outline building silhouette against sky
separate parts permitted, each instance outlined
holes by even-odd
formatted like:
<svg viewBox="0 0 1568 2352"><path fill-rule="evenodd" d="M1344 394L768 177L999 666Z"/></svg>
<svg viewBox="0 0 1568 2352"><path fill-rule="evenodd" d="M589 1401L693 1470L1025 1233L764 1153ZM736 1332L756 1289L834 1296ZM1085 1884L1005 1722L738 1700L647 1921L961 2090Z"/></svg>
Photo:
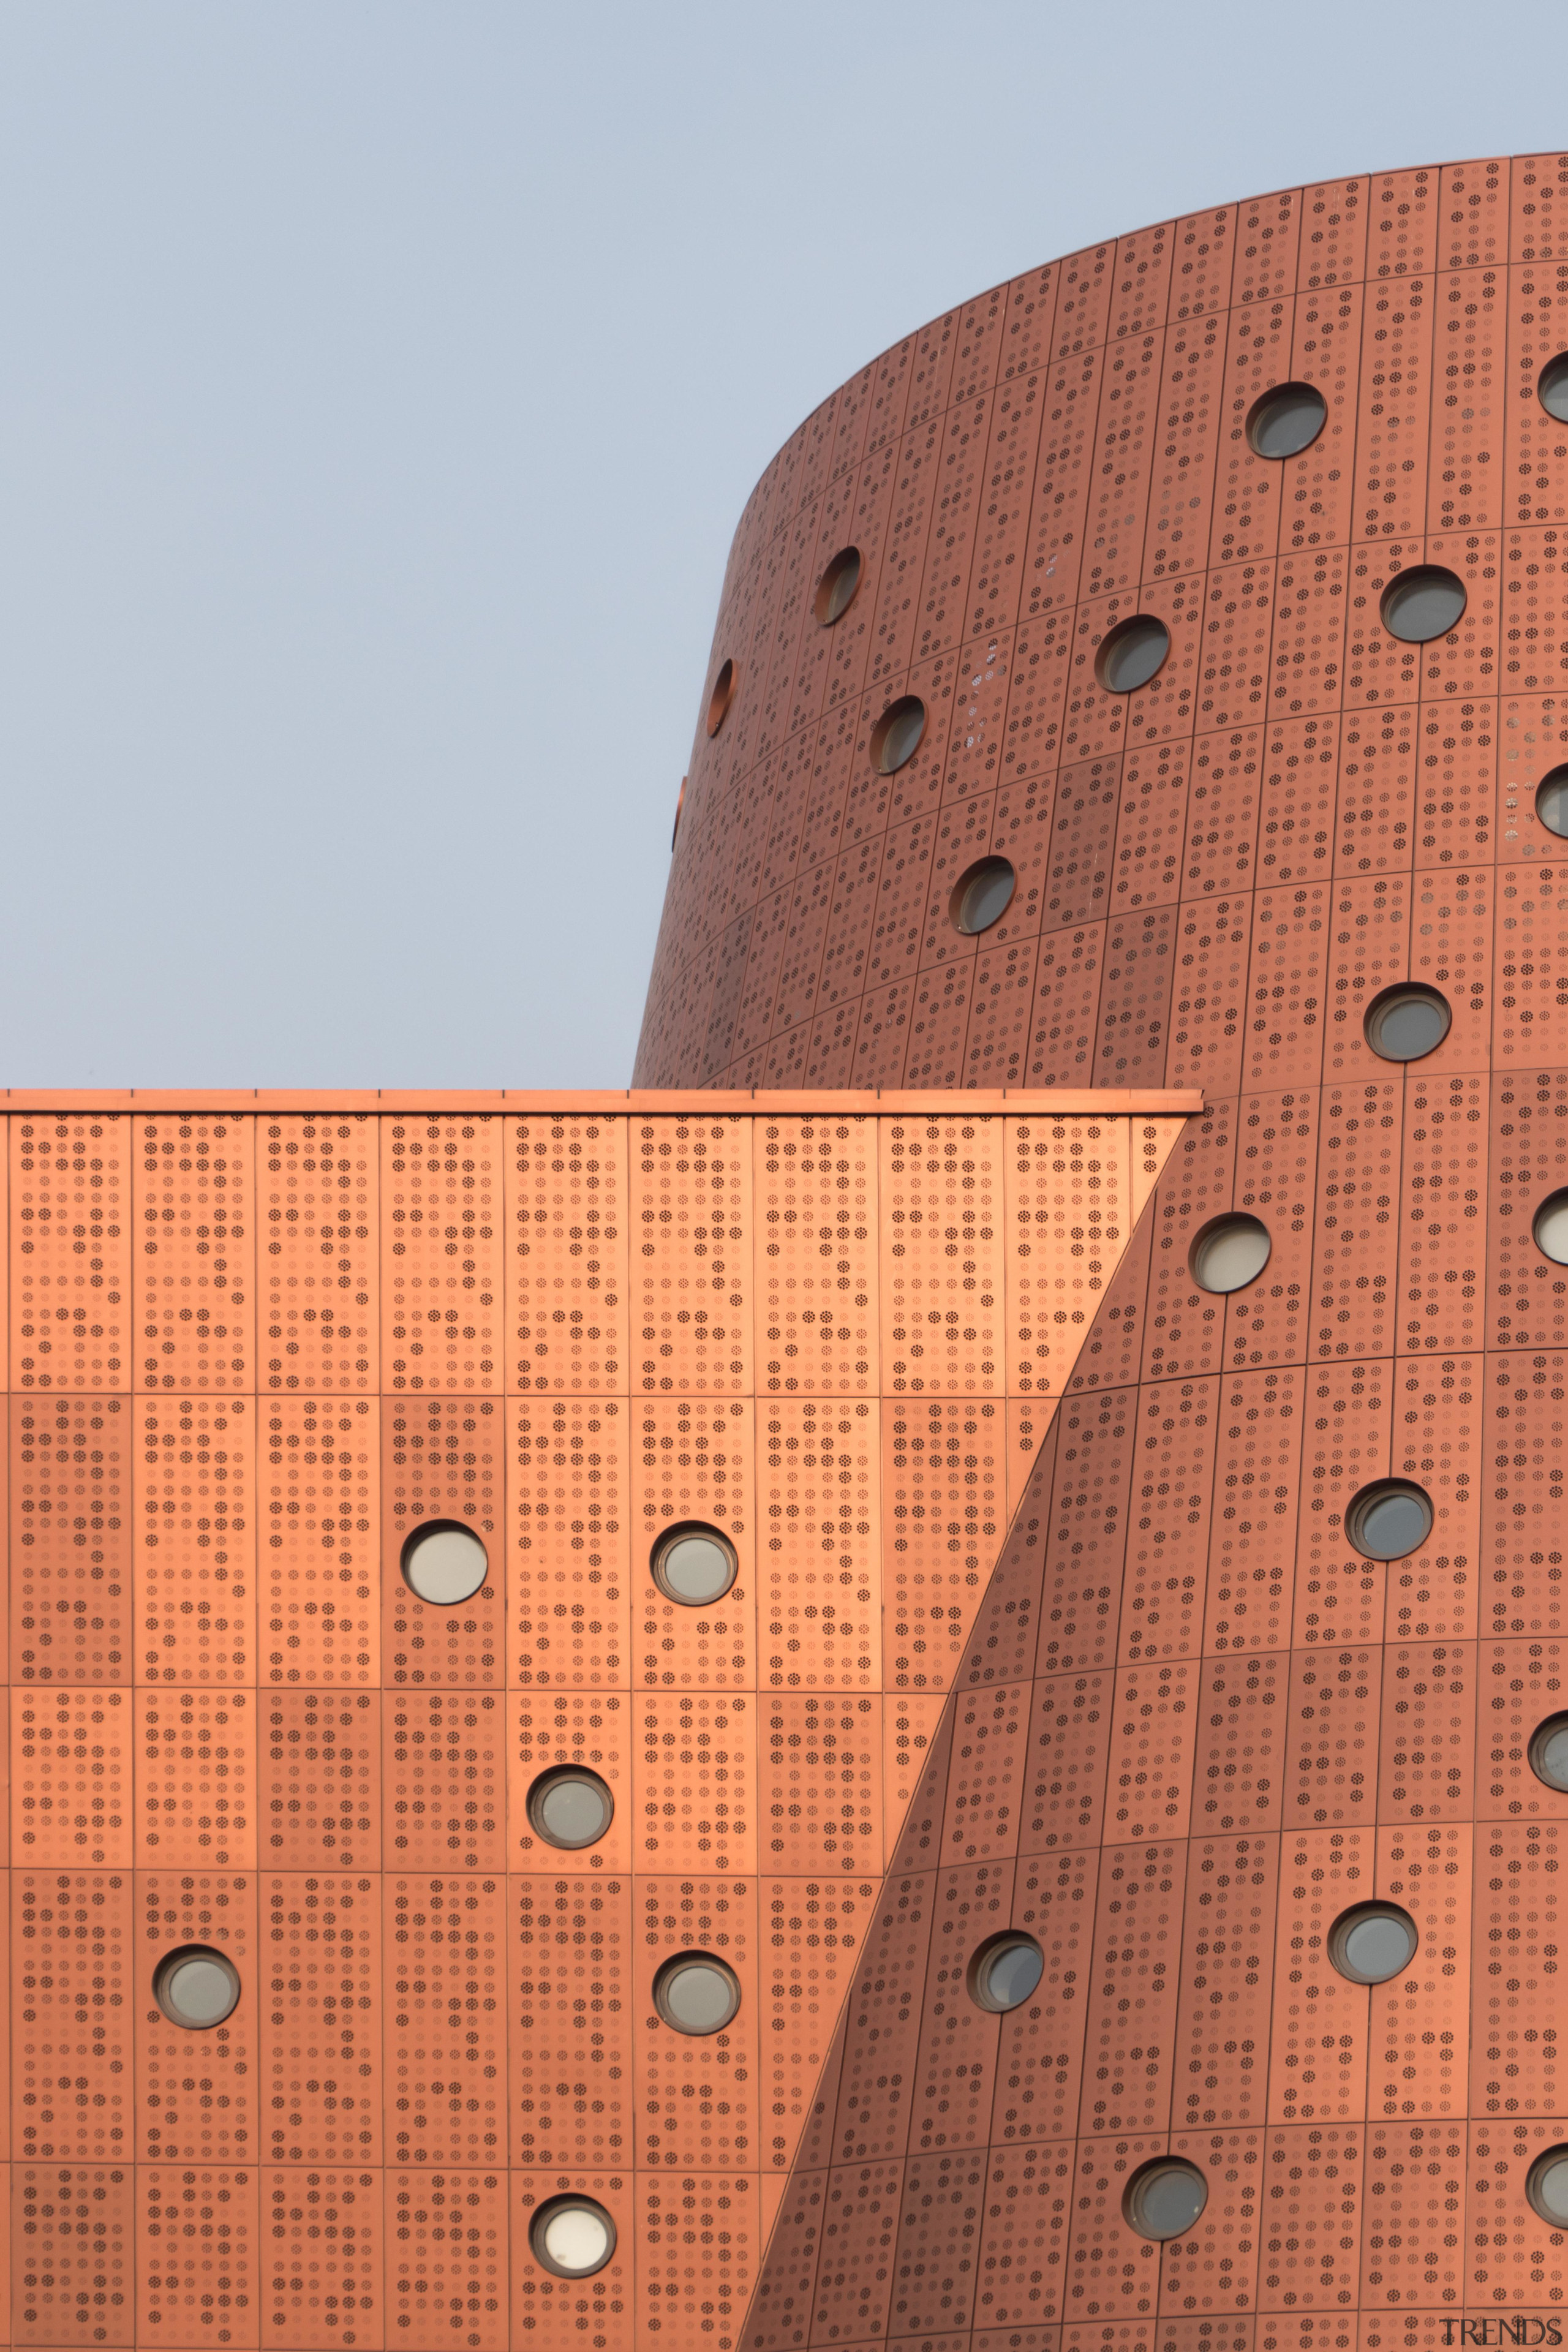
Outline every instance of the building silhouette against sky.
<svg viewBox="0 0 1568 2352"><path fill-rule="evenodd" d="M559 1096L9 1095L10 2342L772 2352L1393 2352L1553 2337L1568 2283L1568 2083L1558 2077L1568 1779L1563 1475L1568 1348L1568 160L1552 155L1359 177L1205 211L1043 266L910 335L822 404L765 472L736 532L687 778L633 1093Z"/></svg>

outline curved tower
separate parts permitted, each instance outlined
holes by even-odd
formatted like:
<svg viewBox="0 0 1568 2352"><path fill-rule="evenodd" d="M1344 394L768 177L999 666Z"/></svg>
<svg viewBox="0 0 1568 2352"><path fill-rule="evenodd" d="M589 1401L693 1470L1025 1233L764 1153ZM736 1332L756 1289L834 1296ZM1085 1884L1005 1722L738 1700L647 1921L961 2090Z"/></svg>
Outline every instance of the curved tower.
<svg viewBox="0 0 1568 2352"><path fill-rule="evenodd" d="M1558 2339L1568 2274L1568 2080L1559 2077L1568 1770L1563 1471L1568 1384L1568 156L1439 166L1287 191L1113 239L981 295L872 362L803 425L763 476L736 532L683 804L637 1074L657 1087L1198 1087L1204 1090L1106 1289L996 1559L824 2067L742 2340L751 2352L798 2346L1362 2352Z"/></svg>

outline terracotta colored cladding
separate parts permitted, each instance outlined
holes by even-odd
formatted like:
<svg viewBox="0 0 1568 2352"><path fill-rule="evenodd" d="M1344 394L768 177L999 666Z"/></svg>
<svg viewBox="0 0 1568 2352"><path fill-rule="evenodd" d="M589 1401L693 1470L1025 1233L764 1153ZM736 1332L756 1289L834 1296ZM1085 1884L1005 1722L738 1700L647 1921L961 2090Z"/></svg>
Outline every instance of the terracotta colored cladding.
<svg viewBox="0 0 1568 2352"><path fill-rule="evenodd" d="M1542 2338L1568 2288L1568 2210L1539 2205L1538 2160L1568 2147L1557 2006L1568 1799L1534 1736L1568 1709L1562 1528L1568 1277L1536 1214L1568 1182L1565 864L1536 793L1568 754L1563 688L1568 434L1541 388L1568 341L1568 157L1372 174L1217 207L1071 255L931 322L825 402L770 466L741 520L721 603L632 1096L8 1097L9 1562L11 2342L236 2344L969 2352L1387 2352ZM425 1604L401 1575L409 1537L433 1520L481 1538L489 1573L466 1602ZM165 2018L153 1977L187 1943L238 1974L234 2014L200 2036ZM661 2014L662 1969L691 1949L723 1960L741 1999L721 2032L683 2036ZM738 1572L710 1603L684 1606L649 1571L662 1531L692 1521L721 1533ZM542 2199L595 2200L617 2232L603 2268L563 2279L533 2250ZM614 1813L588 1848L547 1844L530 1792L567 1766L598 1776ZM1444 1001L1443 1035L1408 1064L1374 1050L1373 1000L1411 983ZM1194 1245L1237 1212L1267 1229L1268 1265L1232 1293L1199 1286ZM1344 1915L1372 1902L1405 1915L1415 1948L1373 1984L1346 1971ZM1405 1549L1379 1559L1352 1541L1352 1503L1385 1481L1424 1499ZM1418 566L1451 574L1465 601L1436 637L1396 637L1384 617ZM1256 446L1255 404L1287 383L1321 395L1321 431L1283 460ZM975 1999L983 1948L1003 1932L1038 1947L1039 1982L1005 2013ZM1145 2227L1146 2168L1176 2163L1206 2198L1168 2237ZM1142 615L1169 637L1154 676L1116 691L1113 632ZM1011 898L960 927L984 860L1012 868Z"/></svg>
<svg viewBox="0 0 1568 2352"><path fill-rule="evenodd" d="M370 1097L8 1097L9 1902L9 2342L42 2346L733 2346L878 1907L999 1548L1069 1371L1167 1155L1202 1097L1125 1090L1096 1096ZM531 2251L535 2210L563 2190L593 2197L616 2221L614 2261L582 2282L553 2275ZM696 1948L720 1957L742 1992L726 2032L689 2037L661 2021L653 1982L668 1959ZM710 1608L668 1598L649 1572L663 1531L695 1519L724 1534L740 1573ZM615 1807L605 1832L580 1851L546 1843L528 1801L542 1774L575 1763L600 1777ZM401 1572L410 1538L435 1520L479 1536L488 1572L468 1601L432 1606ZM198 2032L164 2013L160 1967L193 1944L237 1972L233 2013ZM978 1774L968 1834L1003 1849Z"/></svg>
<svg viewBox="0 0 1568 2352"><path fill-rule="evenodd" d="M1531 1765L1531 1736L1566 1704L1562 1516L1568 1274L1537 1239L1536 1211L1568 1181L1564 850L1536 794L1568 753L1563 715L1568 436L1542 375L1568 349L1568 159L1555 154L1353 177L1184 217L1036 270L910 337L824 404L763 475L737 531L709 673L732 663L730 707L691 755L637 1069L651 1086L1184 1084L1205 1090L1063 1375L1020 1498L1011 1489L976 1620L963 1633L790 2178L742 2338L749 2352L888 2342L1015 2351L1431 2347L1563 2302L1568 2232L1531 2205L1531 2166L1568 2139L1556 2006L1563 1794ZM1335 1966L1334 1923L1373 1899L1403 1908L1418 1933L1408 1965L1369 1990ZM1000 2021L974 2005L963 1970L997 1925L1036 1937L1044 1971L1034 1999ZM1428 1533L1392 1561L1363 1558L1346 1525L1358 1489L1393 1477L1427 1496ZM1140 2234L1125 2200L1141 2165L1177 2156L1207 2179L1203 2215L1167 2242ZM1408 1065L1379 1056L1365 1028L1373 998L1412 982L1446 1001L1447 1034ZM1268 1227L1267 1271L1228 1297L1194 1283L1194 1240L1231 1210ZM1464 609L1422 642L1390 631L1384 598L1416 566L1452 574ZM1288 383L1321 396L1321 431L1283 459L1254 444L1255 403ZM1162 623L1170 649L1152 680L1117 693L1098 668L1111 630L1134 614ZM958 927L958 885L983 857L1013 868L1012 898L977 935ZM910 697L926 714L913 755L885 773L883 715ZM813 600L833 557L858 550L859 587L836 620ZM907 1484L948 1457L936 1417L889 1467Z"/></svg>

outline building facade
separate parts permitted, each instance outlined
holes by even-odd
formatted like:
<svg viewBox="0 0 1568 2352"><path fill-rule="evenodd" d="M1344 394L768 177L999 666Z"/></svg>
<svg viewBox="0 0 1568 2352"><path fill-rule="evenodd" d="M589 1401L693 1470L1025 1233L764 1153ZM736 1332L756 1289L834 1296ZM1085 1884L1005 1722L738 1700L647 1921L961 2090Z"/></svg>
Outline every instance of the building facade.
<svg viewBox="0 0 1568 2352"><path fill-rule="evenodd" d="M803 425L761 480L736 532L688 777L637 1069L647 1086L1201 1088L1091 1322L992 1574L808 2116L744 2330L747 2348L919 2343L933 2351L1389 2352L1457 2343L1557 2342L1568 2275L1568 2090L1556 2075L1568 1801L1562 1493L1568 1246L1568 160L1552 154L1359 177L1218 207L1075 254L954 310L868 365Z"/></svg>
<svg viewBox="0 0 1568 2352"><path fill-rule="evenodd" d="M1568 1779L1562 1477L1568 1402L1568 160L1552 155L1344 180L1170 222L1028 273L910 336L823 405L769 468L742 520L725 583L630 1095L5 1096L6 1719L5 2340L13 2345L572 2352L1399 2352L1561 2342L1568 2273L1568 2086L1557 2078Z"/></svg>
<svg viewBox="0 0 1568 2352"><path fill-rule="evenodd" d="M242 2347L733 2352L830 2059L840 2012L903 1851L907 1817L1052 1413L1159 1173L1204 1099L1197 1093L741 1096L676 1090L629 1096L5 1097L1 1303L6 1412L4 1887L13 2006L4 2051L4 2340L21 2346Z"/></svg>

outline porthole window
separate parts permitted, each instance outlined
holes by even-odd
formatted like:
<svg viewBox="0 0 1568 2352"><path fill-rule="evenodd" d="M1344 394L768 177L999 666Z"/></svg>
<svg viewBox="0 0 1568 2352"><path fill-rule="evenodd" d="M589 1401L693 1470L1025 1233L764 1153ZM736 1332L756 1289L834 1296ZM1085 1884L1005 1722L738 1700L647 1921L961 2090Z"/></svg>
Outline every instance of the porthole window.
<svg viewBox="0 0 1568 2352"><path fill-rule="evenodd" d="M654 2001L659 2016L677 2031L689 2035L707 2035L721 2031L734 2018L742 1998L738 1979L724 1962L704 1952L686 1952L670 1958L658 1972L654 1985Z"/></svg>
<svg viewBox="0 0 1568 2352"><path fill-rule="evenodd" d="M1563 352L1551 359L1542 369L1538 379L1537 394L1543 409L1558 422L1568 422L1568 352Z"/></svg>
<svg viewBox="0 0 1568 2352"><path fill-rule="evenodd" d="M1436 1048L1447 1035L1452 1018L1447 1001L1437 990L1419 983L1395 985L1380 992L1368 1006L1363 1025L1367 1043L1379 1057L1391 1062L1407 1063L1421 1059Z"/></svg>
<svg viewBox="0 0 1568 2352"><path fill-rule="evenodd" d="M1532 1234L1537 1247L1546 1258L1556 1264L1568 1265L1568 1190L1560 1190L1548 1197L1538 1209L1532 1223Z"/></svg>
<svg viewBox="0 0 1568 2352"><path fill-rule="evenodd" d="M1016 882L1015 868L1002 856L989 856L971 866L956 883L950 900L950 917L956 929L966 935L980 934L995 924L1005 914L1014 897Z"/></svg>
<svg viewBox="0 0 1568 2352"><path fill-rule="evenodd" d="M1322 394L1314 387L1300 382L1289 382L1269 389L1253 404L1246 423L1247 438L1255 453L1268 459L1284 459L1303 452L1318 436L1326 422L1327 409Z"/></svg>
<svg viewBox="0 0 1568 2352"><path fill-rule="evenodd" d="M1384 1479L1365 1486L1354 1496L1345 1516L1346 1533L1353 1548L1364 1557L1377 1560L1394 1560L1415 1551L1426 1541L1435 1520L1430 1497L1415 1483L1400 1479Z"/></svg>
<svg viewBox="0 0 1568 2352"><path fill-rule="evenodd" d="M1536 813L1544 828L1558 837L1568 838L1568 765L1559 765L1549 772L1537 787L1535 801Z"/></svg>
<svg viewBox="0 0 1568 2352"><path fill-rule="evenodd" d="M1546 1786L1568 1793L1568 1714L1559 1713L1547 1717L1536 1729L1530 1739L1528 1753L1531 1769Z"/></svg>
<svg viewBox="0 0 1568 2352"><path fill-rule="evenodd" d="M1132 2177L1122 2201L1125 2217L1133 2230L1144 2239L1162 2242L1178 2237L1194 2225L1206 2206L1208 2191L1205 2178L1196 2167L1178 2158L1159 2158L1142 2167Z"/></svg>
<svg viewBox="0 0 1568 2352"><path fill-rule="evenodd" d="M729 1541L718 1529L705 1524L693 1522L676 1525L663 1533L653 1551L651 1565L654 1580L668 1598L689 1607L711 1606L730 1590L739 1570L736 1556Z"/></svg>
<svg viewBox="0 0 1568 2352"><path fill-rule="evenodd" d="M1383 1983L1399 1975L1413 1960L1418 1943L1416 1927L1407 1913L1391 1903L1370 1902L1349 1908L1334 1922L1328 1937L1328 1956L1336 1971L1352 1981L1367 1987Z"/></svg>
<svg viewBox="0 0 1568 2352"><path fill-rule="evenodd" d="M617 2237L612 2217L597 2201L584 2196L566 2194L550 2200L536 2209L529 2228L530 2249L542 2267L562 2278L584 2278L603 2269L614 2254Z"/></svg>
<svg viewBox="0 0 1568 2352"><path fill-rule="evenodd" d="M870 753L874 766L883 773L893 774L912 758L923 736L927 716L924 703L917 697L905 696L893 702L875 723L870 739Z"/></svg>
<svg viewBox="0 0 1568 2352"><path fill-rule="evenodd" d="M470 1528L454 1521L432 1520L415 1529L403 1546L401 1564L404 1580L418 1597L433 1606L454 1607L470 1599L485 1585L489 1571L488 1556L484 1545Z"/></svg>
<svg viewBox="0 0 1568 2352"><path fill-rule="evenodd" d="M191 1944L168 1954L159 1965L154 1975L154 1996L164 2016L178 2026L193 2030L207 2030L223 2022L235 2010L242 1990L237 1971L225 1955L209 1948Z"/></svg>
<svg viewBox="0 0 1568 2352"><path fill-rule="evenodd" d="M1526 2196L1536 2214L1554 2228L1568 2228L1568 2147L1559 2147L1544 2151L1531 2166L1526 2179Z"/></svg>
<svg viewBox="0 0 1568 2352"><path fill-rule="evenodd" d="M1382 594L1380 612L1384 626L1393 636L1405 643L1422 644L1439 638L1456 626L1465 610L1468 596L1463 583L1455 572L1438 566L1417 566L1397 574Z"/></svg>
<svg viewBox="0 0 1568 2352"><path fill-rule="evenodd" d="M568 1851L590 1847L602 1839L613 1820L614 1805L609 1789L598 1776L582 1766L559 1767L540 1776L531 1787L527 1801L528 1819L536 1834L552 1846Z"/></svg>
<svg viewBox="0 0 1568 2352"><path fill-rule="evenodd" d="M1033 1937L1020 1931L1005 1931L982 1945L969 1966L968 1979L972 1999L982 2008L1000 2014L1013 2010L1027 2000L1041 1982L1044 1968L1042 1949Z"/></svg>
<svg viewBox="0 0 1568 2352"><path fill-rule="evenodd" d="M1167 626L1154 615L1134 614L1115 625L1102 640L1096 657L1095 669L1100 686L1114 693L1131 693L1150 682L1162 667L1169 653L1171 641Z"/></svg>
<svg viewBox="0 0 1568 2352"><path fill-rule="evenodd" d="M848 608L858 591L861 580L862 563L859 549L848 545L836 554L825 570L817 584L814 601L815 616L821 625L830 625L837 622Z"/></svg>
<svg viewBox="0 0 1568 2352"><path fill-rule="evenodd" d="M1217 1217L1201 1230L1191 1250L1190 1267L1194 1280L1203 1290L1222 1295L1238 1291L1258 1278L1267 1265L1271 1252L1271 1238L1266 1226L1251 1214L1238 1213Z"/></svg>
<svg viewBox="0 0 1568 2352"><path fill-rule="evenodd" d="M732 659L725 658L714 681L706 715L706 732L710 738L716 736L722 725L733 700L737 683L736 667Z"/></svg>

